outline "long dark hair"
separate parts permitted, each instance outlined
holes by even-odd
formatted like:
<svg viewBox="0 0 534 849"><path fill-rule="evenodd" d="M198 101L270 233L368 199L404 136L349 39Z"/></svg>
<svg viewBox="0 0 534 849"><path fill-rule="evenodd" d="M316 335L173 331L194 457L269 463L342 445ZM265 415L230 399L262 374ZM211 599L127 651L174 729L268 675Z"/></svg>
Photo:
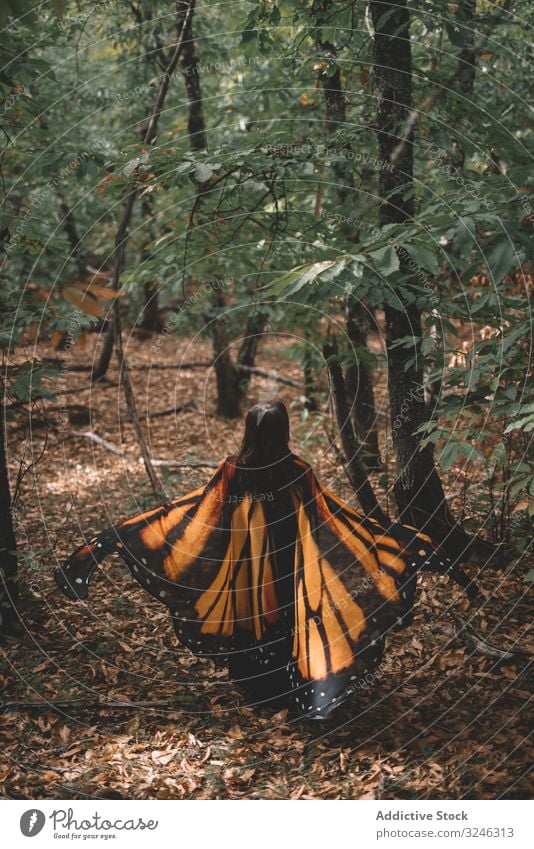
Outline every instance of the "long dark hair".
<svg viewBox="0 0 534 849"><path fill-rule="evenodd" d="M290 432L288 411L282 401L277 401L254 405L248 412L246 418L244 435L240 449L235 459L239 478L245 487L253 492L268 487L278 490L290 485L294 475L293 455L289 447Z"/></svg>

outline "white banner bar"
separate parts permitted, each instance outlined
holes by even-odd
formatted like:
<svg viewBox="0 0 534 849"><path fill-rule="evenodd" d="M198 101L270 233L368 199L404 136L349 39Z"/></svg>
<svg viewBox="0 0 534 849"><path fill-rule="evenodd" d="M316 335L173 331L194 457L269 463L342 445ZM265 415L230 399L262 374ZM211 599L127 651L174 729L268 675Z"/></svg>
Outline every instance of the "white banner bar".
<svg viewBox="0 0 534 849"><path fill-rule="evenodd" d="M4 800L0 809L2 816L2 845L9 849L28 846L41 849L69 844L163 849L187 845L188 849L240 849L244 844L256 849L271 849L278 846L312 847L319 849L340 845L347 849L367 849L374 846L401 849L429 849L443 847L502 847L506 849L529 849L534 845L532 826L532 801L375 801L247 801L140 801L77 800L71 801L12 801Z"/></svg>

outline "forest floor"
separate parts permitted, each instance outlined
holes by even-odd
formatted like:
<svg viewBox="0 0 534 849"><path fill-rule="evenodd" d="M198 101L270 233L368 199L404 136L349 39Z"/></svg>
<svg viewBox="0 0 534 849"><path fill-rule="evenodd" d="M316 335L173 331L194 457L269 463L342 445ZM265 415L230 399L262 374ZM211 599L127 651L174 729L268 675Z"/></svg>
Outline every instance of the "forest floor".
<svg viewBox="0 0 534 849"><path fill-rule="evenodd" d="M14 474L23 451L26 463L38 460L21 482L16 512L17 533L21 550L21 633L3 646L4 707L0 717L0 790L7 798L212 798L325 799L526 798L532 795L529 702L528 657L503 662L476 652L457 634L455 614L471 622L493 645L527 647L529 616L524 577L530 565L524 561L505 572L487 568L478 580L486 600L482 610L470 610L462 593L445 579L421 576L414 626L390 638L383 665L373 683L322 723L296 722L286 712L251 708L242 692L207 660L196 658L176 642L168 612L137 585L119 560L109 559L95 577L88 602L70 602L60 594L52 578L53 569L89 534L153 504L114 365L108 382L89 388L88 373L74 368L91 360L92 335L86 349L62 354L43 344L38 347L39 356L64 358L60 403L90 406L91 424L65 424L61 411L48 410L46 429L36 415L29 433L27 416L19 414L11 424L10 445L20 445L9 460ZM155 357L149 342L133 335L127 343L131 374L152 455L160 459L216 462L236 450L244 425L214 417L214 376L208 367L176 370L176 363L208 363L210 351L203 342L167 339ZM290 405L295 451L313 464L319 477L345 499L351 500L351 489L332 450L319 415L302 420L298 388L255 376L250 385L250 404L276 396ZM167 470L163 480L169 496L195 488L212 474L210 467ZM300 370L275 340L262 349L261 366L297 380ZM79 434L90 430L121 448L121 456ZM155 412L190 403L190 409L154 417ZM149 369L151 359L170 368ZM384 391L378 401L385 412Z"/></svg>

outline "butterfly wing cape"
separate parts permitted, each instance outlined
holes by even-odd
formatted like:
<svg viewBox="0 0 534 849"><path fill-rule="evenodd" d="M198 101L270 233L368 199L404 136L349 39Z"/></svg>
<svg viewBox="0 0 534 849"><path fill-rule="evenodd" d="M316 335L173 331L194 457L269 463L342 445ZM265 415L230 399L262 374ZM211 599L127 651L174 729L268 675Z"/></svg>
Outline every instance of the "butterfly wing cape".
<svg viewBox="0 0 534 849"><path fill-rule="evenodd" d="M423 568L446 573L452 565L427 536L401 524L383 525L358 513L320 484L309 465L295 456L296 485L290 491L291 512L286 522L277 512L268 494L252 495L238 491L234 485L236 469L232 457L222 462L206 485L164 505L108 528L77 549L54 575L64 594L74 599L86 598L95 568L110 552L120 553L135 579L150 593L169 608L177 638L194 652L225 666L258 700L284 695L296 712L319 719L368 682L382 657L387 634L412 622L417 572ZM282 527L294 528L288 540L279 532Z"/></svg>

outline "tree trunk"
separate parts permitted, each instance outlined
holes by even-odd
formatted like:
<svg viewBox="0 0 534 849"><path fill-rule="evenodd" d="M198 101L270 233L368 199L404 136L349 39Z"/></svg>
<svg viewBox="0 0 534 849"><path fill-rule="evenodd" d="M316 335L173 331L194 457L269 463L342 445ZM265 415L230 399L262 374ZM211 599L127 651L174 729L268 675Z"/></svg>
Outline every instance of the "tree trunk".
<svg viewBox="0 0 534 849"><path fill-rule="evenodd" d="M336 67L335 73L327 77L321 73L320 78L322 84L325 100L325 119L324 124L327 134L333 134L338 130L343 128L346 122L346 111L345 94L343 88L340 68ZM350 195L354 187L352 173L347 161L340 160L335 162L333 169L336 179L336 190L341 204ZM334 50L333 46L325 43L319 45L320 49ZM347 143L343 147L349 149Z"/></svg>
<svg viewBox="0 0 534 849"><path fill-rule="evenodd" d="M445 499L440 479L434 464L431 447L420 448L421 437L414 431L428 419L423 394L423 362L419 349L419 341L422 335L420 310L412 303L406 303L401 310L385 304L388 381L393 441L397 459L397 477L393 488L401 519L431 534L441 541L447 540L455 555L463 554L470 538L459 526L454 526ZM415 211L413 195L413 129L409 134L404 145L398 146L412 111L412 68L409 14L405 0L369 0L374 29L374 77L378 100L376 123L380 164L379 190L382 201L379 212L379 222L382 226L411 220ZM406 336L414 338L414 350L396 346L397 341ZM415 353L415 362L406 368L406 360ZM400 253L401 268L406 261Z"/></svg>
<svg viewBox="0 0 534 849"><path fill-rule="evenodd" d="M12 509L7 464L7 451L6 434L4 420L4 408L0 412L0 554L0 631L4 633L8 632L16 620L16 605L18 597L18 573L16 552L17 548L13 522Z"/></svg>
<svg viewBox="0 0 534 849"><path fill-rule="evenodd" d="M401 519L428 533L441 543L452 557L486 566L491 563L500 567L511 560L508 552L467 534L452 518L446 503L440 478L435 467L431 446L421 449L421 436L414 431L428 419L423 390L423 364L418 341L421 337L421 317L417 306L407 302L401 310L385 305L387 351L388 355L388 383L393 440L397 461L397 478L393 487ZM379 189L382 200L379 212L380 225L410 221L415 211L413 196L413 133L418 113L412 109L412 73L409 12L405 0L369 0L374 28L374 76L378 99L376 126L380 161L385 167L380 168ZM394 346L397 341L406 336L414 338L414 351ZM406 368L406 358L415 354L415 362ZM401 269L405 265L405 252L399 251Z"/></svg>
<svg viewBox="0 0 534 849"><path fill-rule="evenodd" d="M310 349L310 343L306 337L303 358L304 390L304 405L308 412L316 412L319 408L316 396L317 384L317 377L313 366L312 357Z"/></svg>
<svg viewBox="0 0 534 849"><path fill-rule="evenodd" d="M476 25L475 21L476 9L476 0L461 0L460 4L463 14L463 36L465 45L458 54L457 76L462 94L472 99L476 73L476 54L475 41ZM455 128L455 138L450 156L450 168L461 174L465 161L465 152L463 146L463 139L468 137L469 130L468 121L462 119ZM442 391L442 381L440 377L431 381L427 381L427 405L431 416ZM430 327L430 335L439 343L438 322ZM432 314L439 318L436 310L432 310Z"/></svg>
<svg viewBox="0 0 534 849"><path fill-rule="evenodd" d="M224 296L221 290L217 288L214 292L213 305L219 314L209 323L213 341L214 357L214 366L216 375L217 393L217 404L216 409L217 415L231 419L240 417L241 413L240 404L241 397L239 375L231 357L226 323L222 315L225 305Z"/></svg>
<svg viewBox="0 0 534 849"><path fill-rule="evenodd" d="M253 309L253 311L248 317L244 335L239 350L237 360L237 367L239 374L239 393L241 398L245 398L252 374L250 370L254 365L260 340L265 330L267 322L267 313L259 309Z"/></svg>
<svg viewBox="0 0 534 849"><path fill-rule="evenodd" d="M157 283L153 282L146 282L143 287L143 299L142 328L147 331L154 332L161 331L162 325L159 315L159 293Z"/></svg>
<svg viewBox="0 0 534 849"><path fill-rule="evenodd" d="M344 380L338 357L337 341L333 340L324 344L323 349L323 354L327 364L332 395L338 427L347 464L347 471L352 485L357 495L363 510L367 515L387 523L388 521L379 504L367 476L367 471L362 459L362 448L353 427L348 405Z"/></svg>
<svg viewBox="0 0 534 849"><path fill-rule="evenodd" d="M207 146L201 89L198 68L198 59L193 35L191 18L185 31L184 40L184 47L181 57L180 62L188 104L188 132L191 149L196 150L205 150ZM187 3L179 0L176 8L184 14Z"/></svg>
<svg viewBox="0 0 534 849"><path fill-rule="evenodd" d="M381 468L378 439L377 418L372 377L372 370L358 358L358 348L367 348L369 326L364 307L355 296L349 296L347 304L346 317L347 336L356 362L347 368L346 377L347 392L351 407L351 411L354 427L359 436L363 446L363 458L369 470L377 470Z"/></svg>
<svg viewBox="0 0 534 849"><path fill-rule="evenodd" d="M62 200L60 204L60 208L63 215L63 226L71 248L70 256L74 261L77 267L78 273L82 276L86 274L87 270L85 260L81 250L81 245L82 241L78 234L75 220L71 209L66 202Z"/></svg>
<svg viewBox="0 0 534 849"><path fill-rule="evenodd" d="M233 363L230 352L226 323L223 314L225 304L223 292L217 287L213 287L212 305L215 311L220 313L210 320L208 325L212 336L217 390L217 401L216 406L217 414L226 418L237 418L241 415L240 400L242 395L241 384L243 377ZM184 47L180 61L188 104L188 131L191 149L199 151L206 149L207 143L198 64L191 17L184 32ZM196 207L200 207L206 191L206 185L200 185L197 191ZM187 6L186 2L178 0L177 8L182 10Z"/></svg>
<svg viewBox="0 0 534 849"><path fill-rule="evenodd" d="M195 0L191 0L183 5L183 16L178 19L178 37L165 71L162 77L154 105L144 133L143 144L152 145L156 137L158 124L172 78L184 48L185 36L194 12ZM125 250L129 235L129 228L138 189L132 188L126 199L123 214L115 240L112 288L118 291L120 284L120 275L122 271ZM116 329L120 322L118 297L113 304L114 320L109 323L103 346L99 360L92 374L93 382L101 378L106 374L113 351Z"/></svg>
<svg viewBox="0 0 534 849"><path fill-rule="evenodd" d="M162 324L159 314L159 291L157 279L156 281L145 282L143 286L143 297L142 328L147 331L154 332L161 330ZM151 225L150 224L153 214L153 206L150 198L144 198L142 204L141 209L143 217L147 222L148 237L145 249L145 260L150 259L150 245L152 241Z"/></svg>
<svg viewBox="0 0 534 849"><path fill-rule="evenodd" d="M367 338L368 326L364 308L355 297L349 297L347 305L347 334L355 360L354 364L348 367L345 384L354 428L365 446L363 457L369 468L376 469L381 467L378 445L372 371L368 363L358 358L356 348L367 348ZM336 66L335 72L329 76L320 73L320 80L323 88L325 101L325 130L330 135L346 125L346 104L340 67ZM354 191L354 183L352 171L349 160L335 161L333 169L336 180L336 193L341 205ZM335 46L329 43L320 41L317 45L319 50L335 54ZM332 0L327 0L322 4L320 16L331 15ZM350 145L346 144L342 148L348 149Z"/></svg>
<svg viewBox="0 0 534 849"><path fill-rule="evenodd" d="M137 189L132 189L125 202L122 219L115 238L112 285L113 290L118 291L120 286L120 277L123 267L125 250L128 239L130 222L137 193ZM119 298L116 298L112 308L112 315L109 321L99 359L92 372L91 379L93 383L104 377L107 372L113 351L117 329L120 325L120 307Z"/></svg>
<svg viewBox="0 0 534 849"><path fill-rule="evenodd" d="M91 380L94 384L99 380L105 377L109 367L113 351L115 338L115 329L112 317L108 322L99 358L97 363L91 374Z"/></svg>
<svg viewBox="0 0 534 849"><path fill-rule="evenodd" d="M121 319L119 299L117 296L113 304L113 321L109 326L103 351L95 372L92 376L93 381L106 374L115 341L117 345L117 359L130 417L134 424L137 438L145 466L155 497L161 499L163 493L152 464L137 412L134 395L125 358L121 333ZM144 144L151 145L155 141L159 120L169 88L170 82L179 60L184 43L184 35L193 14L195 0L190 0L178 25L179 33L159 88L143 139ZM118 293L120 286L120 279L124 262L125 251L129 236L129 228L138 188L134 186L126 197L123 214L115 239L112 287Z"/></svg>
<svg viewBox="0 0 534 849"><path fill-rule="evenodd" d="M471 95L473 91L476 72L476 53L475 38L476 28L475 24L476 8L476 0L460 0L460 4L465 19L463 35L464 35L465 45L460 52L458 59L458 76L462 92L467 95Z"/></svg>

